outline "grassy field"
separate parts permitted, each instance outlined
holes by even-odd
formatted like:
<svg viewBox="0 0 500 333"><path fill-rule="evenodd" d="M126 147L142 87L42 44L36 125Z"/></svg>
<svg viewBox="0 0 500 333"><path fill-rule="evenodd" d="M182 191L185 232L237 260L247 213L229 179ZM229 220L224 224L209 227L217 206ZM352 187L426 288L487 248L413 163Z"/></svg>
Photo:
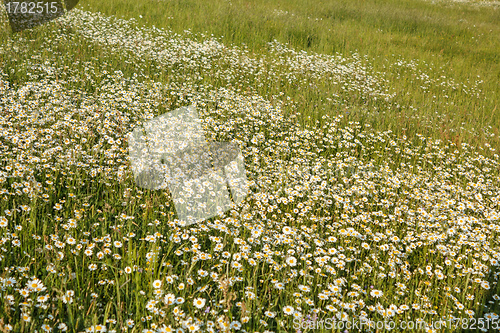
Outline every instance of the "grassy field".
<svg viewBox="0 0 500 333"><path fill-rule="evenodd" d="M384 321L396 325L392 331L412 332L411 324L429 332L490 331L499 329L500 189L499 155L500 5L494 1L218 1L88 0L57 21L13 35L3 12L0 21L0 293L0 331L27 332L120 332L221 331L274 332L344 331L349 323L363 324L349 331L385 332ZM168 191L142 189L135 184L128 157L127 134L151 118L190 104L196 105L209 140L234 142L242 149L251 193L230 211L198 224L182 227Z"/></svg>
<svg viewBox="0 0 500 333"><path fill-rule="evenodd" d="M333 55L338 52L345 58L357 53L371 74L384 80L379 88L394 96L390 107L354 93L342 97L342 103L332 103L326 99L338 92L338 87L328 85L308 92L307 96L297 89L300 85L281 82L273 86L268 84L259 89L258 94L268 97L280 92L296 99L300 109L309 110L308 116L343 113L348 106L353 121L359 121L371 114L370 123L380 124L380 128L412 134L419 133L439 138L445 137L459 143L463 141L480 145L493 140L498 148L498 132L492 137L488 135L500 127L499 105L500 53L498 2L491 6L451 5L418 1L237 1L211 1L207 3L198 1L131 1L117 7L114 2L88 1L90 9L121 17L138 19L141 25L167 28L179 33L188 30L194 33L208 32L227 45L246 45L250 52L265 53L269 42L287 43L294 49ZM387 113L382 121L378 113Z"/></svg>

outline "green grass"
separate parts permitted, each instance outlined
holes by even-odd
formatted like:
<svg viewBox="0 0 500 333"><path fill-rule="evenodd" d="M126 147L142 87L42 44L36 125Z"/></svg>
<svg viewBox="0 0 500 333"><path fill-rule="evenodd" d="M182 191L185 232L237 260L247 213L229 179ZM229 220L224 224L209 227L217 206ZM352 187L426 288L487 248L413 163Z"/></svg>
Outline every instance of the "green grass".
<svg viewBox="0 0 500 333"><path fill-rule="evenodd" d="M357 321L364 310L372 320L382 321L387 315L375 309L397 305L402 313L390 317L396 322L421 319L428 323L454 315L462 320L500 313L498 276L500 217L499 133L500 45L499 7L408 1L149 1L90 0L79 3L77 14L32 30L12 35L4 18L0 23L0 129L0 297L0 331L31 332L64 323L72 333L100 325L118 331L143 332L164 325L176 327L189 316L207 322L239 323L249 332L296 332L293 317L285 315L285 306L292 306L305 317L317 308L322 319L344 311ZM243 152L251 192L241 204L227 212L186 228L180 225L168 190L145 190L136 186L127 156L126 134L148 119L195 102L209 140L237 142ZM172 293L186 302L172 305L162 296ZM35 277L41 280L43 291L26 285ZM193 304L197 297L207 301L201 309ZM384 293L379 297L370 295L373 288ZM109 15L134 21L107 20ZM153 26L173 32L147 30ZM342 309L341 301L356 310ZM273 49L286 45L284 53Z"/></svg>
<svg viewBox="0 0 500 333"><path fill-rule="evenodd" d="M336 92L329 85L320 90L300 91L297 87L275 82L266 85L257 92L268 98L281 92L297 101L301 114L320 119L322 114L340 114L349 109L348 121L368 121L378 130L388 129L413 137L416 133L452 140L458 144L465 142L478 146L488 143L498 149L500 145L498 129L500 125L499 108L500 52L498 7L445 6L419 1L365 1L358 3L347 1L325 1L315 5L302 1L253 2L235 1L152 1L85 1L79 7L125 18L136 18L141 25L167 28L179 33L189 30L195 33L212 34L226 44L245 45L252 53L265 54L269 42L277 40L299 50L329 54L360 54L365 63L386 80L385 87L395 95L391 108L369 100L359 100L357 96L333 105L325 99ZM431 80L441 80L442 76L478 90L476 94L442 88L436 84L422 90L422 81L417 79L419 71L425 73ZM400 59L409 61L417 58L420 65L413 69L390 66ZM100 57L99 50L89 49L74 55L79 58ZM288 13L276 16L276 9ZM489 133L484 135L485 127Z"/></svg>
<svg viewBox="0 0 500 333"><path fill-rule="evenodd" d="M468 5L458 5L448 6L420 1L322 1L318 2L298 1L185 1L88 1L82 7L125 18L144 16L138 21L142 24L171 29L179 34L188 29L195 33L208 33L218 37L226 44L246 45L252 52L259 53L265 52L267 43L275 39L296 49L328 54L340 53L347 55L355 52L367 57L375 72L382 72L390 89L396 94L395 103L403 107L385 111L387 119L381 120L378 114L370 119L378 129L389 128L400 133L404 127L406 134L420 133L481 146L486 141L498 148L500 144L498 139L500 124L499 108L500 52L499 7L476 7ZM477 87L481 92L479 97L433 87L426 91L419 90L420 82L416 80L414 71L386 67L399 59L409 60L418 59L424 72L432 79L437 79L442 75L470 86L477 81L484 81ZM326 87L323 97L312 91L308 99L299 102L299 107L306 115L337 114L345 109L325 104L324 97L330 93ZM355 116L349 120L360 121L376 107L373 103L365 102L347 106L353 108ZM279 87L258 92L270 96L282 91L288 96L297 97L303 93L291 87ZM426 120L414 120L408 113L410 105L417 109L416 114ZM492 126L493 138L485 138L480 129ZM285 11L289 13L277 17L275 10ZM463 131L455 132L460 126L465 127ZM443 117L436 119L436 112ZM430 129L426 121L434 125ZM443 98L447 93L451 97Z"/></svg>

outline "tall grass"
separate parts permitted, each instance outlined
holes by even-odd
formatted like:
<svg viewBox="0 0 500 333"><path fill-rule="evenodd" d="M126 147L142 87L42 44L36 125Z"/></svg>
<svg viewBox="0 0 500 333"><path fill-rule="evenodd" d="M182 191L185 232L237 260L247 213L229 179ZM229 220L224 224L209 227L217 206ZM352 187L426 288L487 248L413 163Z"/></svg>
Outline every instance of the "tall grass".
<svg viewBox="0 0 500 333"><path fill-rule="evenodd" d="M211 1L102 1L85 2L84 8L127 18L138 18L141 24L167 28L179 33L189 30L195 33L208 33L220 38L226 44L245 45L253 53L267 52L267 43L277 40L297 49L327 54L339 53L346 55L357 53L387 80L387 85L396 96L393 108L384 108L385 115L380 117L376 104L365 101L342 106L329 104L324 97L331 97L332 91L327 87L324 92L310 91L305 100L302 92L292 87L269 86L258 92L270 96L283 92L299 101L299 106L308 116L344 113L346 107L352 108L348 120L361 121L371 114L369 121L379 129L389 128L399 133L411 134L420 133L453 140L459 143L463 141L481 146L486 141L498 148L498 130L500 126L499 107L500 53L499 6L473 6L466 4L433 3L426 1L319 1ZM479 95L450 90L439 86L422 89L422 81L416 79L421 69L432 81L443 77L472 86L478 85ZM400 60L418 60L417 68L390 66ZM482 132L484 127L495 134L492 138Z"/></svg>
<svg viewBox="0 0 500 333"><path fill-rule="evenodd" d="M3 16L0 49L0 252L0 330L19 332L50 331L95 331L167 332L172 329L211 331L294 332L316 318L378 322L391 319L398 325L405 320L426 322L449 321L444 332L470 327L473 319L487 320L491 331L500 315L499 260L500 202L498 90L499 68L498 7L415 1L252 1L89 1L56 22L12 35ZM240 206L201 223L184 228L177 218L168 192L137 188L127 158L127 133L153 117L189 104L196 104L208 139L237 143L243 151L251 192ZM366 326L361 331L389 331Z"/></svg>

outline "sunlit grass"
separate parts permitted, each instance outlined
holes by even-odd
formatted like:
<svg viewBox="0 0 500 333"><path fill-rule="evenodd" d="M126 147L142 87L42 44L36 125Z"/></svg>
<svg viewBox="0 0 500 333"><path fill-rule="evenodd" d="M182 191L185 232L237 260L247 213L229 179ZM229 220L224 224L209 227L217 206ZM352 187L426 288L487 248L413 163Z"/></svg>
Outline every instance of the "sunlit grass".
<svg viewBox="0 0 500 333"><path fill-rule="evenodd" d="M498 6L472 6L468 4L420 1L322 1L312 4L302 1L283 0L277 1L233 1L219 0L206 3L199 1L151 1L120 1L118 6L114 2L88 1L88 8L127 18L134 17L142 24L167 28L179 33L188 29L195 33L209 32L227 44L246 45L252 52L263 53L267 48L267 43L277 40L294 48L329 54L339 52L346 57L354 52L367 57L366 63L388 80L387 84L395 94L394 104L400 107L384 108L385 116L371 113L377 105L366 101L347 105L360 112L350 112L351 120L359 121L372 114L370 120L380 130L390 127L399 133L424 133L437 138L445 138L481 145L485 142L495 141L494 146L499 147L498 139L488 138L482 134L482 129L491 125L494 131L500 127L499 106L500 55ZM305 94L292 87L277 86L258 92L270 96L280 92L297 99L300 108L307 109L310 116L326 113L337 114L346 111L341 106L329 104L325 97L332 97L328 88L323 96L313 89L304 100L298 99ZM450 91L438 85L422 89L422 81L418 79L422 71L431 80L454 80L470 87L481 81L477 88L481 91L481 97L475 98L460 91ZM400 60L408 62L417 61L419 70L394 66ZM457 134L460 126L466 129Z"/></svg>
<svg viewBox="0 0 500 333"><path fill-rule="evenodd" d="M14 35L6 29L1 31L0 62L0 282L2 300L0 329L16 331L99 331L164 332L178 328L206 331L295 332L296 323L315 318L384 321L422 320L427 323L454 318L498 319L499 204L498 75L498 9L458 4L449 5L410 1L326 2L319 6L297 1L265 2L214 1L209 4L193 1L143 1L86 2L58 22ZM140 190L134 183L128 159L127 134L148 119L189 104L196 104L209 140L236 142L243 150L251 192L241 205L222 215L186 228L180 225L168 192Z"/></svg>

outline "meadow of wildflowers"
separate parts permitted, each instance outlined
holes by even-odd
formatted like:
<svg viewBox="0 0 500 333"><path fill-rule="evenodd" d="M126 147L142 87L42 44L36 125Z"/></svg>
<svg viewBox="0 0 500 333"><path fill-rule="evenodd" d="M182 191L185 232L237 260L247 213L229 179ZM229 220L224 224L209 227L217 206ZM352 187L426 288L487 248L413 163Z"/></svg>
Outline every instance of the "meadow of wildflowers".
<svg viewBox="0 0 500 333"><path fill-rule="evenodd" d="M445 319L458 323L468 317L496 322L500 314L500 241L500 181L497 128L456 128L457 136L464 131L484 136L480 146L416 133L407 135L367 121L351 121L349 112L361 112L366 105L373 107L371 119L383 119L386 109L396 109L405 100L408 118L433 128L435 119L449 119L435 107L462 98L478 102L486 98L480 79L465 82L445 76L416 59L400 59L386 65L394 74L400 70L420 84L414 89L437 92L439 103L430 102L434 119L419 115L417 110L424 107L400 96L392 85L392 75L374 69L369 58L356 53L331 55L302 51L274 39L263 53L253 53L243 46L227 45L215 37L142 25L137 19L122 19L76 8L63 17L40 28L18 34L2 32L0 50L0 299L0 332L296 332L293 322L322 318L368 321L363 331L381 332L374 323L385 320L430 323ZM186 227L179 222L168 190L143 190L135 184L128 154L128 134L157 116L186 105L195 105L208 140L236 144L243 154L250 193L228 212ZM348 112L310 114L305 106L323 103Z"/></svg>

